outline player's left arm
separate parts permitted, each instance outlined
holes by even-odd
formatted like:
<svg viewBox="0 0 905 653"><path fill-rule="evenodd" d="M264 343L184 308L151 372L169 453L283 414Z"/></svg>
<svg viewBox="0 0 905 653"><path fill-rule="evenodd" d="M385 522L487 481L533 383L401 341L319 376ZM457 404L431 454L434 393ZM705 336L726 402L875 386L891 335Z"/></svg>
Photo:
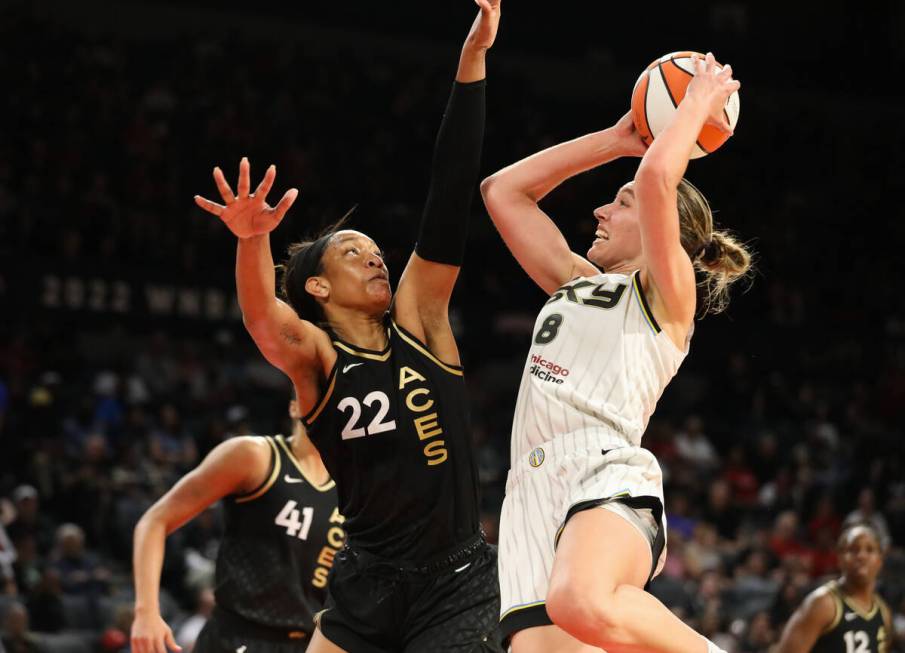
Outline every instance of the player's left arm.
<svg viewBox="0 0 905 653"><path fill-rule="evenodd" d="M485 103L486 53L495 39L500 16L500 0L475 0L480 9L462 48L455 81L438 133L433 154L431 180L416 246L400 279L393 308L394 320L424 342L439 359L452 363L459 363L458 351L448 319L448 306L464 255L468 217L479 172L485 120Z"/></svg>
<svg viewBox="0 0 905 653"><path fill-rule="evenodd" d="M642 278L645 289L652 289L654 316L667 329L674 326L684 333L694 316L696 299L694 270L690 257L681 245L679 217L677 205L678 187L687 168L690 153L704 124L713 121L725 130L731 129L722 112L728 96L739 88L739 83L732 79L730 66L719 69L711 53L697 63L696 75L689 85L685 96L667 127L655 139L645 154L635 176L634 192L637 203L645 265Z"/></svg>
<svg viewBox="0 0 905 653"><path fill-rule="evenodd" d="M836 606L833 596L824 588L820 588L806 597L803 603L791 616L784 629L779 643L773 653L807 653L811 651L817 640L833 622L836 612Z"/></svg>

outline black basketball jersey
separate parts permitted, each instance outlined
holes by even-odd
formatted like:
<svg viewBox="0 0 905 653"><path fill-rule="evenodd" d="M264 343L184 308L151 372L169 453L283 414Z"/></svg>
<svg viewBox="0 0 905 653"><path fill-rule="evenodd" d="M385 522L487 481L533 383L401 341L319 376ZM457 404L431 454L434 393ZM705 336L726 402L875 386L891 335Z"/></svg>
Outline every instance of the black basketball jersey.
<svg viewBox="0 0 905 653"><path fill-rule="evenodd" d="M830 628L820 636L812 649L812 653L888 653L890 644L884 617L888 610L881 598L875 593L872 608L866 613L852 602L844 593L836 581L830 581L826 586L835 601L836 607L836 615Z"/></svg>
<svg viewBox="0 0 905 653"><path fill-rule="evenodd" d="M334 555L344 544L343 518L338 510L335 483L331 480L323 486L314 486L304 474L287 441L280 435L265 438L272 450L271 467L266 481L251 493L224 498L225 532L217 555L215 595L217 606L258 624L274 628L303 630L309 634L313 632L313 615L322 608L325 599L327 574L332 565Z"/></svg>
<svg viewBox="0 0 905 653"><path fill-rule="evenodd" d="M388 346L383 352L363 349L334 338L337 361L326 382L321 400L303 420L336 484L350 544L382 557L408 561L427 560L446 552L479 531L479 516L476 467L470 439L469 411L462 368L442 363L415 337L391 321L388 331Z"/></svg>

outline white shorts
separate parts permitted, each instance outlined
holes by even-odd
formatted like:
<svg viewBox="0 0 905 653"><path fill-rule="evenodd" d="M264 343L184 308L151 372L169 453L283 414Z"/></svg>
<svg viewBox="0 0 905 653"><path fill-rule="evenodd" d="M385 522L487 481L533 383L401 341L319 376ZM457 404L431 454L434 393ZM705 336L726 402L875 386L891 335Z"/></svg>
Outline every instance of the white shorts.
<svg viewBox="0 0 905 653"><path fill-rule="evenodd" d="M563 447L537 447L524 461L518 461L509 472L499 528L499 576L501 592L501 628L506 639L519 630L552 623L546 613L545 602L558 538L569 518L581 510L601 506L627 519L650 543L654 562L651 579L662 569L666 553L666 527L663 506L662 472L654 455L646 449L631 446L554 454L553 450L563 451Z"/></svg>

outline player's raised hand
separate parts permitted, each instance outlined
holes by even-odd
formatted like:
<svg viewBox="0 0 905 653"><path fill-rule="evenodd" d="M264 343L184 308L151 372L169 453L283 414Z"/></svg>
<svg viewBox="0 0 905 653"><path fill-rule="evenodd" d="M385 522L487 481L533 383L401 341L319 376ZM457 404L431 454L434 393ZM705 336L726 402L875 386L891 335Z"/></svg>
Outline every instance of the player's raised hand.
<svg viewBox="0 0 905 653"><path fill-rule="evenodd" d="M643 141L635 126L631 110L624 115L620 119L611 129L613 133L617 136L619 140L620 152L622 156L632 156L639 157L643 156L647 149L647 145Z"/></svg>
<svg viewBox="0 0 905 653"><path fill-rule="evenodd" d="M740 88L740 83L732 78L732 69L730 65L720 66L712 53L707 53L705 57L696 59L695 64L695 76L689 84L685 96L699 99L706 106L708 113L708 123L713 124L722 130L731 133L732 129L724 109L729 96Z"/></svg>
<svg viewBox="0 0 905 653"><path fill-rule="evenodd" d="M250 165L247 157L242 157L239 168L238 191L235 196L220 167L214 167L213 176L224 205L218 204L198 195L194 197L196 204L203 209L220 218L233 234L240 238L247 238L268 233L278 225L297 197L299 191L294 188L288 190L275 207L268 206L266 199L275 179L276 169L274 165L270 166L254 193L250 193Z"/></svg>
<svg viewBox="0 0 905 653"><path fill-rule="evenodd" d="M500 18L500 10L501 0L474 0L481 10L473 24L467 38L467 42L478 48L488 49L493 45L496 35Z"/></svg>

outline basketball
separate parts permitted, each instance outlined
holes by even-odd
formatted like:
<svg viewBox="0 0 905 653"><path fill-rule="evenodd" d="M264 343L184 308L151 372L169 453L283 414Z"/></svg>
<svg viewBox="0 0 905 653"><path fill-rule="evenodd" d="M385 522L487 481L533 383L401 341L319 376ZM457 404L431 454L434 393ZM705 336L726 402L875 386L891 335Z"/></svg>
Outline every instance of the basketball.
<svg viewBox="0 0 905 653"><path fill-rule="evenodd" d="M668 54L655 60L641 73L634 86L631 102L632 115L635 126L645 144L649 146L653 140L665 127L684 96L688 85L694 75L694 60L705 56L696 52L684 51ZM705 124L689 157L700 158L718 149L731 136L710 124ZM738 120L740 105L739 95L737 91L728 98L724 111L733 130Z"/></svg>

